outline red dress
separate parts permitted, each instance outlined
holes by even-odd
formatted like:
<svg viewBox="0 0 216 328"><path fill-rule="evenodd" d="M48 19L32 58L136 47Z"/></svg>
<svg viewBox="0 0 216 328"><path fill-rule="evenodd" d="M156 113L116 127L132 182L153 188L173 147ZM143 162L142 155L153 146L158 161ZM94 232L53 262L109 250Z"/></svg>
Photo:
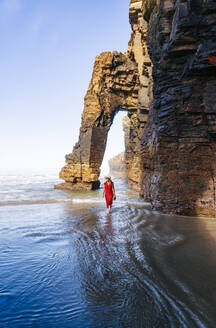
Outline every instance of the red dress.
<svg viewBox="0 0 216 328"><path fill-rule="evenodd" d="M112 205L113 195L113 191L112 189L114 185L113 182L108 184L108 182L105 182L104 184L105 196L107 207L107 208Z"/></svg>

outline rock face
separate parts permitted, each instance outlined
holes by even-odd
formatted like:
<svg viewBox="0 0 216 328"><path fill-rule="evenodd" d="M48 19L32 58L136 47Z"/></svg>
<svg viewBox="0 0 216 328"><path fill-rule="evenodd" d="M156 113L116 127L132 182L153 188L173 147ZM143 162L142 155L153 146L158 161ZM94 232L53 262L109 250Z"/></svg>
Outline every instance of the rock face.
<svg viewBox="0 0 216 328"><path fill-rule="evenodd" d="M130 18L133 31L129 45L128 50L125 54L115 51L111 53L106 51L96 58L91 81L85 98L85 102L82 117L79 140L75 146L72 153L66 156L66 164L62 169L60 173L60 178L66 182L54 187L59 188L64 188L74 190L91 190L99 187L99 180L100 168L106 147L107 135L116 113L121 110L128 111L129 126L128 139L126 153L127 171L130 184L139 189L141 178L141 158L140 151L141 139L147 119L147 114L149 106L149 77L151 74L151 63L147 54L146 37L145 33L147 25L143 18L141 9L142 5L142 1L132 1L130 9Z"/></svg>
<svg viewBox="0 0 216 328"><path fill-rule="evenodd" d="M75 145L72 154L66 155L66 166L61 169L60 178L65 180L67 184L59 185L63 187L74 189L89 190L98 188L99 184L98 178L100 173L100 168L104 155L107 139L107 135L116 113L120 110L126 110L132 114L136 111L138 94L138 80L139 78L136 63L127 56L118 52L105 52L96 58L92 78L85 99L85 104L82 116L82 124L80 130L79 142Z"/></svg>
<svg viewBox="0 0 216 328"><path fill-rule="evenodd" d="M130 121L127 125L129 130L129 139L127 144L125 153L126 167L128 185L132 188L139 191L141 186L143 166L141 152L141 140L143 136L148 116L149 109L152 98L152 78L151 80L152 72L151 61L148 54L147 43L147 23L144 19L142 11L142 1L138 0L130 0L129 18L132 29L131 39L129 41L127 54L134 58L137 66L139 77L137 109L132 115L128 114Z"/></svg>
<svg viewBox="0 0 216 328"><path fill-rule="evenodd" d="M125 156L125 152L121 152L121 153L117 155L111 159L109 161L110 174L112 177L124 180L126 180L126 171Z"/></svg>
<svg viewBox="0 0 216 328"><path fill-rule="evenodd" d="M216 68L213 63L216 53L216 1L198 1L194 0L188 1L173 1L169 0L161 1L148 0L143 2L143 14L148 23L148 40L149 52L153 65L153 90L154 100L149 115L148 123L142 140L143 168L142 194L144 198L149 200L156 209L167 212L173 212L181 214L202 214L215 215L216 197L215 191L216 171Z"/></svg>
<svg viewBox="0 0 216 328"><path fill-rule="evenodd" d="M215 215L216 211L216 55L216 3L212 0L131 0L129 15L132 31L127 52L123 54L118 52L103 53L96 58L92 78L86 95L79 140L72 153L66 156L66 166L60 171L60 177L67 182L59 187L74 189L93 189L99 186L98 176L106 145L107 134L116 114L120 109L128 112L124 127L126 141L125 159L128 182L131 187L138 190L145 199L151 202L153 208L164 212L195 215L200 214Z"/></svg>

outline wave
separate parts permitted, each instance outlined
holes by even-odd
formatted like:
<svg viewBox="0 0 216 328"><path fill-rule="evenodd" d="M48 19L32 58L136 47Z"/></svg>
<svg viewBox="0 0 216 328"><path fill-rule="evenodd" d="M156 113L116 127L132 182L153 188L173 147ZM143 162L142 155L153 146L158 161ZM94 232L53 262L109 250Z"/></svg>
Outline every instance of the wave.
<svg viewBox="0 0 216 328"><path fill-rule="evenodd" d="M0 206L10 206L27 205L32 205L45 204L56 203L61 202L66 200L49 199L51 200L47 199L49 200L28 200L12 201L4 201L0 202Z"/></svg>
<svg viewBox="0 0 216 328"><path fill-rule="evenodd" d="M8 190L0 190L0 193L8 194L11 193L18 193L25 192L25 190L21 189L10 189Z"/></svg>
<svg viewBox="0 0 216 328"><path fill-rule="evenodd" d="M83 204L105 204L105 200L104 199L94 198L87 198L89 199L79 198L71 199L67 198L61 199L49 199L29 200L12 200L0 201L0 207L7 206L31 205L37 205L41 204L41 205L45 204L62 203ZM114 203L114 205L121 206L126 206L124 205L131 206L138 206L143 208L147 211L149 204L147 203L136 202L124 200L120 200L120 201Z"/></svg>
<svg viewBox="0 0 216 328"><path fill-rule="evenodd" d="M28 200L10 201L2 201L0 202L0 206L9 206L28 205L34 205L43 204L62 203L66 202L77 203L100 203L104 202L103 200L93 199L46 199L44 200Z"/></svg>
<svg viewBox="0 0 216 328"><path fill-rule="evenodd" d="M0 175L0 184L1 186L8 185L6 186L25 185L31 184L50 183L55 183L59 182L58 176L54 175L10 175L5 175L7 176Z"/></svg>

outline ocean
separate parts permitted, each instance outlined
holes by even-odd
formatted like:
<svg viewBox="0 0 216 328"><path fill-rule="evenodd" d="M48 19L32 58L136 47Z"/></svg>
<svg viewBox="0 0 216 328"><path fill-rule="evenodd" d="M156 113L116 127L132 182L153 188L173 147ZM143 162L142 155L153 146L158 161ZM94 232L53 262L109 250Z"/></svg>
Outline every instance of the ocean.
<svg viewBox="0 0 216 328"><path fill-rule="evenodd" d="M117 197L110 214L107 212L101 189L97 191L87 192L76 192L56 190L52 187L59 181L57 176L48 174L34 175L8 175L0 176L0 328L48 327L75 328L89 327L96 328L123 327L127 328L200 327L216 327L216 220L211 218L199 218L165 215L152 211L149 204L140 199L137 193L128 189L126 184L120 180L114 180Z"/></svg>

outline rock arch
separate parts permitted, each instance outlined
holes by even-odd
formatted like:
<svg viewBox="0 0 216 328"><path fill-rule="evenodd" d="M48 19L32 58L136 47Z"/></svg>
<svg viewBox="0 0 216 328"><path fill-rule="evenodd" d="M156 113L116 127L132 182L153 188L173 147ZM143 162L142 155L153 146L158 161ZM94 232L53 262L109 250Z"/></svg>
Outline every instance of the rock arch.
<svg viewBox="0 0 216 328"><path fill-rule="evenodd" d="M99 56L97 56L94 64L93 73L85 99L79 138L71 154L66 155L66 165L61 169L60 176L66 182L54 187L75 190L90 190L99 188L99 180L100 168L103 158L106 146L108 132L111 126L116 113L121 110L127 111L129 122L124 128L127 134L126 153L126 164L127 174L130 186L136 189L140 190L141 174L141 162L140 151L141 139L148 116L151 74L151 62L148 55L145 36L146 24L143 18L142 11L142 1L132 0L130 7L130 20L132 28L132 33L127 52L124 54L116 51L112 52L104 52Z"/></svg>
<svg viewBox="0 0 216 328"><path fill-rule="evenodd" d="M131 118L137 110L137 106L139 77L136 63L124 54L117 52L105 52L96 58L92 78L86 95L80 131L79 140L75 146L72 153L66 156L66 164L62 169L59 177L67 182L59 186L68 189L90 190L98 188L99 184L98 178L100 173L100 168L103 158L106 146L108 132L113 122L116 113L120 110L126 110Z"/></svg>
<svg viewBox="0 0 216 328"><path fill-rule="evenodd" d="M60 177L67 182L59 187L74 189L93 189L98 187L98 177L106 143L106 137L116 112L121 109L127 110L129 119L129 128L127 128L126 166L128 182L132 187L140 190L140 194L151 203L153 208L164 212L195 215L199 214L216 215L216 72L216 43L215 34L216 28L215 13L215 0L204 1L186 0L179 1L169 0L130 0L130 18L132 33L127 52L123 54L117 52L100 54L96 59L92 79L86 97L79 140L72 153L66 156L66 166L61 170ZM151 66L153 62L153 84L151 76ZM151 59L148 57L147 42Z"/></svg>

